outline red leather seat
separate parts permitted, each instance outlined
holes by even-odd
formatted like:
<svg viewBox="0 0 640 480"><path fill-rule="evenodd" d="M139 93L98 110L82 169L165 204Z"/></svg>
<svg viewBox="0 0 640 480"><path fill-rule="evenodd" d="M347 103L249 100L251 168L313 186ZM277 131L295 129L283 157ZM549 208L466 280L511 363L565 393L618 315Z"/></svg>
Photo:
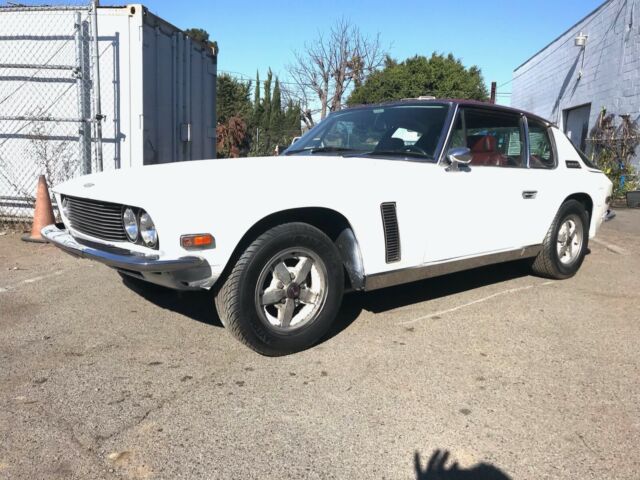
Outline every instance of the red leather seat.
<svg viewBox="0 0 640 480"><path fill-rule="evenodd" d="M472 155L471 165L490 166L488 165L498 166L503 164L504 158L497 150L497 146L496 137L489 135L475 135L467 137L467 142L471 151Z"/></svg>

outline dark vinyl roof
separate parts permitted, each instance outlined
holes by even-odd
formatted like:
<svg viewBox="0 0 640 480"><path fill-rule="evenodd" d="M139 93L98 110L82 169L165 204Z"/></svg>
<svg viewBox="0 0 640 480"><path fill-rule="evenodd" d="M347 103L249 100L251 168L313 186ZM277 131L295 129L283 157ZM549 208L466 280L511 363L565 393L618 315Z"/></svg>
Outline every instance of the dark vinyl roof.
<svg viewBox="0 0 640 480"><path fill-rule="evenodd" d="M438 104L442 105L446 104L481 108L490 110L520 114L525 115L530 118L537 120L548 125L555 125L546 119L535 114L519 109L507 106L499 105L477 100L465 99L435 98L437 99L407 99L385 102L374 104L367 104L357 105L341 111L363 108L370 108L409 105L434 104Z"/></svg>

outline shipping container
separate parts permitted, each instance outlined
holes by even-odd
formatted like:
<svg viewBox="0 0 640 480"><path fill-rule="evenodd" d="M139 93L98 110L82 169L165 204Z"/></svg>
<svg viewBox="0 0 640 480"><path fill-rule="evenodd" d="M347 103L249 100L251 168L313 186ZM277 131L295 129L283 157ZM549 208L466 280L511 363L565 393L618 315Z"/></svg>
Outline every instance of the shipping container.
<svg viewBox="0 0 640 480"><path fill-rule="evenodd" d="M100 58L102 113L107 117L103 124L103 158L123 167L199 159L214 158L216 153L215 115L217 62L215 54L210 47L192 40L180 30L152 13L143 5L129 5L125 7L99 7L98 12L98 31Z"/></svg>
<svg viewBox="0 0 640 480"><path fill-rule="evenodd" d="M48 7L0 6L0 222L15 215L29 218L38 174L46 174L51 185L76 176L98 171L180 161L216 158L216 91L217 57L211 46L191 39L182 31L137 3L119 7L99 7L95 18L90 8L55 6ZM98 113L102 119L100 136L96 120ZM97 43L93 33L97 24Z"/></svg>

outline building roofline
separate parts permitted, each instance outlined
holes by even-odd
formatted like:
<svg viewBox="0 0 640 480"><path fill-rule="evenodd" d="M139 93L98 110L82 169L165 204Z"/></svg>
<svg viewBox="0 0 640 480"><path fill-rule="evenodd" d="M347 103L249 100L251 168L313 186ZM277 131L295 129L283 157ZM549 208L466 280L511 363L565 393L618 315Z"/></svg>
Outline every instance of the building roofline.
<svg viewBox="0 0 640 480"><path fill-rule="evenodd" d="M590 17L594 15L604 8L604 7L613 2L613 0L605 0L602 4L592 11L583 17L559 35L552 40L539 50L528 58L522 63L513 70L514 74L518 70L524 66L541 53L547 49L558 40L576 27Z"/></svg>

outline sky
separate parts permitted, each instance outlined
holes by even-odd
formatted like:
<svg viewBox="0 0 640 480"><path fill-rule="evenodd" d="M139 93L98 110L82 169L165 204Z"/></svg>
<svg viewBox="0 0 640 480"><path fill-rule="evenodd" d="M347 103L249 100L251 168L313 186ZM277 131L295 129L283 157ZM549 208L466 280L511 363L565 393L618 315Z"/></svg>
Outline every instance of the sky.
<svg viewBox="0 0 640 480"><path fill-rule="evenodd" d="M218 70L253 79L258 69L263 80L269 66L285 83L288 79L286 67L292 60L292 51L301 50L341 18L348 19L368 35L380 34L382 44L391 56L399 60L418 54L429 56L432 52L453 53L466 66L477 65L482 71L486 83L498 82L498 102L509 105L513 70L543 47L601 4L604 0L487 0L481 1L381 0L300 0L293 2L274 0L216 1L194 0L178 2L174 0L148 0L145 4L151 11L180 28L198 27L207 30L219 46Z"/></svg>

